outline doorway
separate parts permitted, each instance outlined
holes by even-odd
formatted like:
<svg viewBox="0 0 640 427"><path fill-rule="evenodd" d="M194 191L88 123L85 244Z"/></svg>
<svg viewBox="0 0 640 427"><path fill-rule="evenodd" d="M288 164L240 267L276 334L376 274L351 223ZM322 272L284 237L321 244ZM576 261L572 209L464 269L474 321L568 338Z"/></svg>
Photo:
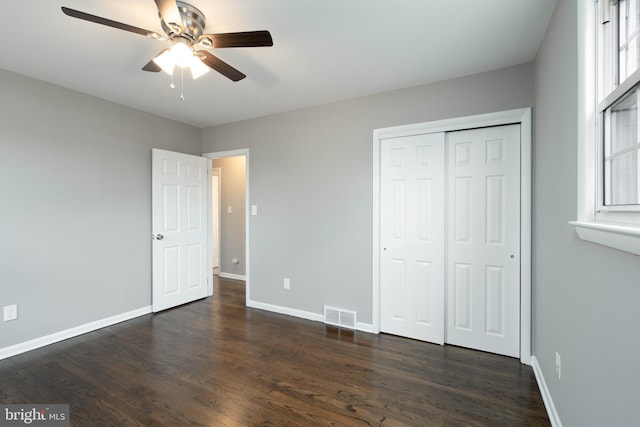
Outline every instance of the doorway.
<svg viewBox="0 0 640 427"><path fill-rule="evenodd" d="M478 307L466 306L462 302L474 303L460 292L464 291L463 279L473 273L478 281L481 276L467 267L472 264L464 260L451 263L467 249L450 240L455 233L467 230L468 222L461 220L474 220L475 216L465 216L464 209L458 209L454 218L449 217L457 202L461 207L468 198L459 198L466 194L473 198L473 193L461 191L455 194L455 184L472 185L471 173L466 173L464 177L451 174L454 168L450 162L457 161L464 162L472 152L468 141L459 141L453 149L459 151L441 158L438 168L429 168L430 172L435 171L437 177L423 176L416 177L415 198L435 197L432 206L439 206L447 212L432 211L420 220L413 218L414 224L421 233L428 231L425 225L430 221L438 221L438 214L445 218L437 225L433 223L435 234L422 236L421 240L434 242L440 249L432 248L430 253L427 246L418 248L423 257L432 254L431 259L421 259L411 277L422 279L430 275L440 284L433 289L411 289L404 287L404 291L413 293L413 297L406 295L401 299L392 300L393 295L389 295L388 286L382 286L382 280L388 281L396 273L395 279L407 281L400 257L396 257L390 263L385 248L390 249L389 244L382 239L383 228L388 227L389 209L396 209L383 199L384 186L396 185L397 196L404 195L401 181L388 183L381 182L383 155L383 147L394 141L406 141L408 145L414 145L406 153L412 152L412 163L428 163L430 156L445 155L445 135L456 131L516 124L518 128L519 144L519 153L514 157L517 164L517 184L521 197L515 196L515 216L519 214L519 226L513 232L517 233L516 246L508 248L507 261L517 259L520 268L509 268L518 285L519 296L512 293L508 296L519 311L519 315L510 313L517 329L515 350L511 347L511 355L519 356L522 363L530 363L530 303L531 299L530 282L530 249L531 151L530 147L531 133L530 108L454 119L383 129L374 131L373 256L372 264L373 330L377 332L388 330L388 324L383 325L382 318L391 305L391 310L398 310L410 306L416 316L423 316L417 324L422 326L431 325L436 338L428 341L459 343L454 337L453 329L458 325L462 327L468 319L451 317L455 311L463 314L478 311ZM502 310L498 310L494 316L475 322L484 324L482 329L490 328L495 335L500 335L494 330L504 319ZM489 269L482 269L494 283L493 291L499 288L500 284L500 264L492 261ZM480 178L483 187L486 183L494 193L492 197L502 191L497 179ZM491 149L491 159L502 154L499 145L485 141L479 144ZM437 307L419 306L415 303L419 297L426 301L428 295L438 302ZM502 217L492 216L490 223L482 219L483 227L498 225ZM405 224L391 224L392 232L401 235ZM444 287L446 283L454 283L457 274L460 278L458 290ZM403 160L400 150L395 161L399 165ZM428 321L427 315L435 316L435 323ZM397 205L399 215L408 218ZM437 309L448 312L443 315L438 314ZM475 156L487 156L485 151ZM448 247L455 248L453 252L444 249ZM460 219L458 230L453 228ZM491 348L479 348L494 352ZM443 275L445 280L437 281ZM499 176L492 172L491 177ZM442 229L445 235L440 237Z"/></svg>
<svg viewBox="0 0 640 427"><path fill-rule="evenodd" d="M249 149L244 149L227 151L206 153L202 156L210 160L211 182L209 210L209 221L211 225L209 259L211 273L215 271L220 278L232 279L244 282L246 301L249 297L249 273L250 269L249 258L249 247L250 237L248 208L249 204ZM213 282L209 289L209 295L213 295ZM217 181L218 191L214 188ZM214 200L217 196L218 202ZM215 211L217 206L217 216Z"/></svg>

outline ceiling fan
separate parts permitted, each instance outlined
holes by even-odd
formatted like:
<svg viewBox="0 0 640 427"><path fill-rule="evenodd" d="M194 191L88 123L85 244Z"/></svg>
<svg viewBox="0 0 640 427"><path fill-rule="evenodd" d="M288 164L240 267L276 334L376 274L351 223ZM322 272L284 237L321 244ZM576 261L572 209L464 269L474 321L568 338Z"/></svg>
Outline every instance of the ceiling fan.
<svg viewBox="0 0 640 427"><path fill-rule="evenodd" d="M173 0L155 0L158 9L161 25L165 35L62 6L62 11L68 16L143 35L156 40L168 40L172 43L171 47L163 50L144 66L142 70L150 72L158 72L162 70L172 75L175 67L190 68L194 79L213 69L233 81L240 81L247 76L208 51L203 49L196 49L196 46L207 48L251 47L274 46L271 35L268 30L211 34L203 34L206 23L205 16L200 10L185 2Z"/></svg>

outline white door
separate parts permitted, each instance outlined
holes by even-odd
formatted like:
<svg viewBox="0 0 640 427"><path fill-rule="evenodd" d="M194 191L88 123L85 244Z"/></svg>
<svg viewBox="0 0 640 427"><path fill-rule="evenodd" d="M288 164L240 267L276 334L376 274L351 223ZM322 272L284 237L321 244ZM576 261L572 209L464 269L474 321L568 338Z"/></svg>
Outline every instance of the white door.
<svg viewBox="0 0 640 427"><path fill-rule="evenodd" d="M152 252L153 263L152 274L152 310L156 312L202 298L207 297L208 260L207 250L208 232L207 221L208 183L207 159L201 157L156 149L152 149L152 224L154 237Z"/></svg>
<svg viewBox="0 0 640 427"><path fill-rule="evenodd" d="M520 125L510 125L447 133L448 232L447 237L447 343L517 357L519 356L520 310Z"/></svg>
<svg viewBox="0 0 640 427"><path fill-rule="evenodd" d="M220 266L220 190L219 184L220 180L220 168L214 168L212 172L212 239L212 247L213 267L216 268Z"/></svg>
<svg viewBox="0 0 640 427"><path fill-rule="evenodd" d="M444 133L435 133L388 139L382 142L381 165L381 287L380 309L381 317L381 331L435 343L443 343L444 337L444 195Z"/></svg>

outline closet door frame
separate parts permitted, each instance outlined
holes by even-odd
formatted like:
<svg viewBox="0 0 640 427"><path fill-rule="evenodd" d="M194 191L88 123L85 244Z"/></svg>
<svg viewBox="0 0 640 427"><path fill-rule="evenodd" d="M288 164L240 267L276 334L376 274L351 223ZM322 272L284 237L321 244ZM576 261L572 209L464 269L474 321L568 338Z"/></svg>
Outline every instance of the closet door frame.
<svg viewBox="0 0 640 427"><path fill-rule="evenodd" d="M521 195L520 218L520 254L521 258L520 281L521 296L520 305L520 361L524 364L531 365L531 193L532 172L531 165L531 107L484 114L378 129L373 130L373 162L372 247L372 332L380 333L380 211L381 145L383 139L429 133L436 133L512 124L521 124L521 154L520 175Z"/></svg>

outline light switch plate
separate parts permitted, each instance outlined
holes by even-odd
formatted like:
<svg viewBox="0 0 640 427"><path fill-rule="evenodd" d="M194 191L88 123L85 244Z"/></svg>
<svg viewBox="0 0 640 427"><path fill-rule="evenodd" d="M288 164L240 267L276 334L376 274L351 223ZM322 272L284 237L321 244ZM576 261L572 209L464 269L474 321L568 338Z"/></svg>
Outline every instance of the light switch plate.
<svg viewBox="0 0 640 427"><path fill-rule="evenodd" d="M252 205L251 208L251 213L254 217L255 216L257 215L257 205Z"/></svg>
<svg viewBox="0 0 640 427"><path fill-rule="evenodd" d="M4 309L4 316L3 320L6 321L4 322L17 319L17 305L13 304L15 305L5 306Z"/></svg>
<svg viewBox="0 0 640 427"><path fill-rule="evenodd" d="M228 206L227 212L228 214L232 214L232 206Z"/></svg>

